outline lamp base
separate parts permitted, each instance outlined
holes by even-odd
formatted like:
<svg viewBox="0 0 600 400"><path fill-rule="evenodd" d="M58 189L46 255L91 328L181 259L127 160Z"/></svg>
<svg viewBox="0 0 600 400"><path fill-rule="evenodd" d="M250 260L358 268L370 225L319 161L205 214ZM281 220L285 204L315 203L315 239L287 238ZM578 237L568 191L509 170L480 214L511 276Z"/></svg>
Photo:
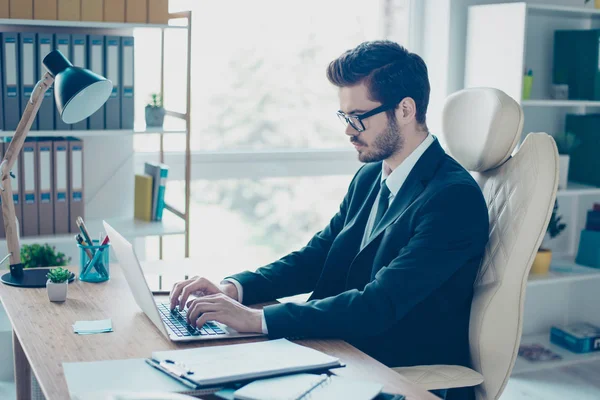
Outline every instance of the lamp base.
<svg viewBox="0 0 600 400"><path fill-rule="evenodd" d="M12 286L31 288L37 288L46 287L47 278L47 274L51 268L34 268L32 269L26 269L22 271L22 276L18 277L14 275L9 272L3 275L1 278L2 283ZM69 280L71 283L75 278L75 274L71 273Z"/></svg>

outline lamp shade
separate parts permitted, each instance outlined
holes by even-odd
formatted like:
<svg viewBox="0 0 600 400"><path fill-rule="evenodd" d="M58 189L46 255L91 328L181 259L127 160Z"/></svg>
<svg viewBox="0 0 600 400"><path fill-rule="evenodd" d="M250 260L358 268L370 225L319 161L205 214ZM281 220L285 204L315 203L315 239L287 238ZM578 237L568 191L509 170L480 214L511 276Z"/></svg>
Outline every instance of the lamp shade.
<svg viewBox="0 0 600 400"><path fill-rule="evenodd" d="M113 86L111 81L93 72L86 69L73 66L64 56L60 51L56 50L48 54L43 60L43 64L54 77L54 90L56 105L62 120L69 125L83 120L91 115L99 109L108 99L111 94Z"/></svg>

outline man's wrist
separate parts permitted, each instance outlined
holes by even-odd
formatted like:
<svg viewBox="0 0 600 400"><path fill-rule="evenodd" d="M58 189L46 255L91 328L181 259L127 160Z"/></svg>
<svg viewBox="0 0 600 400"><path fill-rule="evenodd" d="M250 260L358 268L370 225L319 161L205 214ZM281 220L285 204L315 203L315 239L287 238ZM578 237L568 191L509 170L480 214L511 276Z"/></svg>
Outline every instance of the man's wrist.
<svg viewBox="0 0 600 400"><path fill-rule="evenodd" d="M221 289L224 293L224 294L233 299L237 301L239 301L239 299L238 292L236 287L233 283L226 281L225 281L221 283Z"/></svg>

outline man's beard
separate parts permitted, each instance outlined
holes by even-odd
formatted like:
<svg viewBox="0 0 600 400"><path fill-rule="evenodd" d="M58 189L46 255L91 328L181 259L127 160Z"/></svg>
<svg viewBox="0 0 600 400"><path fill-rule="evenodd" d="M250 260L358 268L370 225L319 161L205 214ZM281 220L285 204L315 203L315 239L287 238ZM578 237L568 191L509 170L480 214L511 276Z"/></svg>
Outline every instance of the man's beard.
<svg viewBox="0 0 600 400"><path fill-rule="evenodd" d="M389 119L388 126L384 131L377 136L372 144L364 148L362 152L359 151L358 156L359 161L366 163L382 161L390 157L401 150L404 145L404 138L394 117ZM352 141L363 144L359 140Z"/></svg>

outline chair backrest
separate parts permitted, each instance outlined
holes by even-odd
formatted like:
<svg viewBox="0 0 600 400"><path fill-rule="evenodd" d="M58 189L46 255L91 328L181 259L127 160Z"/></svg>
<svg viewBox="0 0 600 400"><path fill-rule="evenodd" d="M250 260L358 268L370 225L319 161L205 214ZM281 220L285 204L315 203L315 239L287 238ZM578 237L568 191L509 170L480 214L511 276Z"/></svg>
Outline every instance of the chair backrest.
<svg viewBox="0 0 600 400"><path fill-rule="evenodd" d="M487 202L490 226L489 240L476 282L470 320L470 343L472 367L484 376L484 382L475 388L477 399L484 400L499 398L509 378L516 359L520 342L526 286L530 269L549 222L556 196L558 181L558 152L553 138L545 133L529 133L518 150L513 152L520 139L523 125L523 112L519 104L500 90L489 88L472 88L460 91L448 97L443 112L443 139L447 151L471 173L479 184Z"/></svg>

